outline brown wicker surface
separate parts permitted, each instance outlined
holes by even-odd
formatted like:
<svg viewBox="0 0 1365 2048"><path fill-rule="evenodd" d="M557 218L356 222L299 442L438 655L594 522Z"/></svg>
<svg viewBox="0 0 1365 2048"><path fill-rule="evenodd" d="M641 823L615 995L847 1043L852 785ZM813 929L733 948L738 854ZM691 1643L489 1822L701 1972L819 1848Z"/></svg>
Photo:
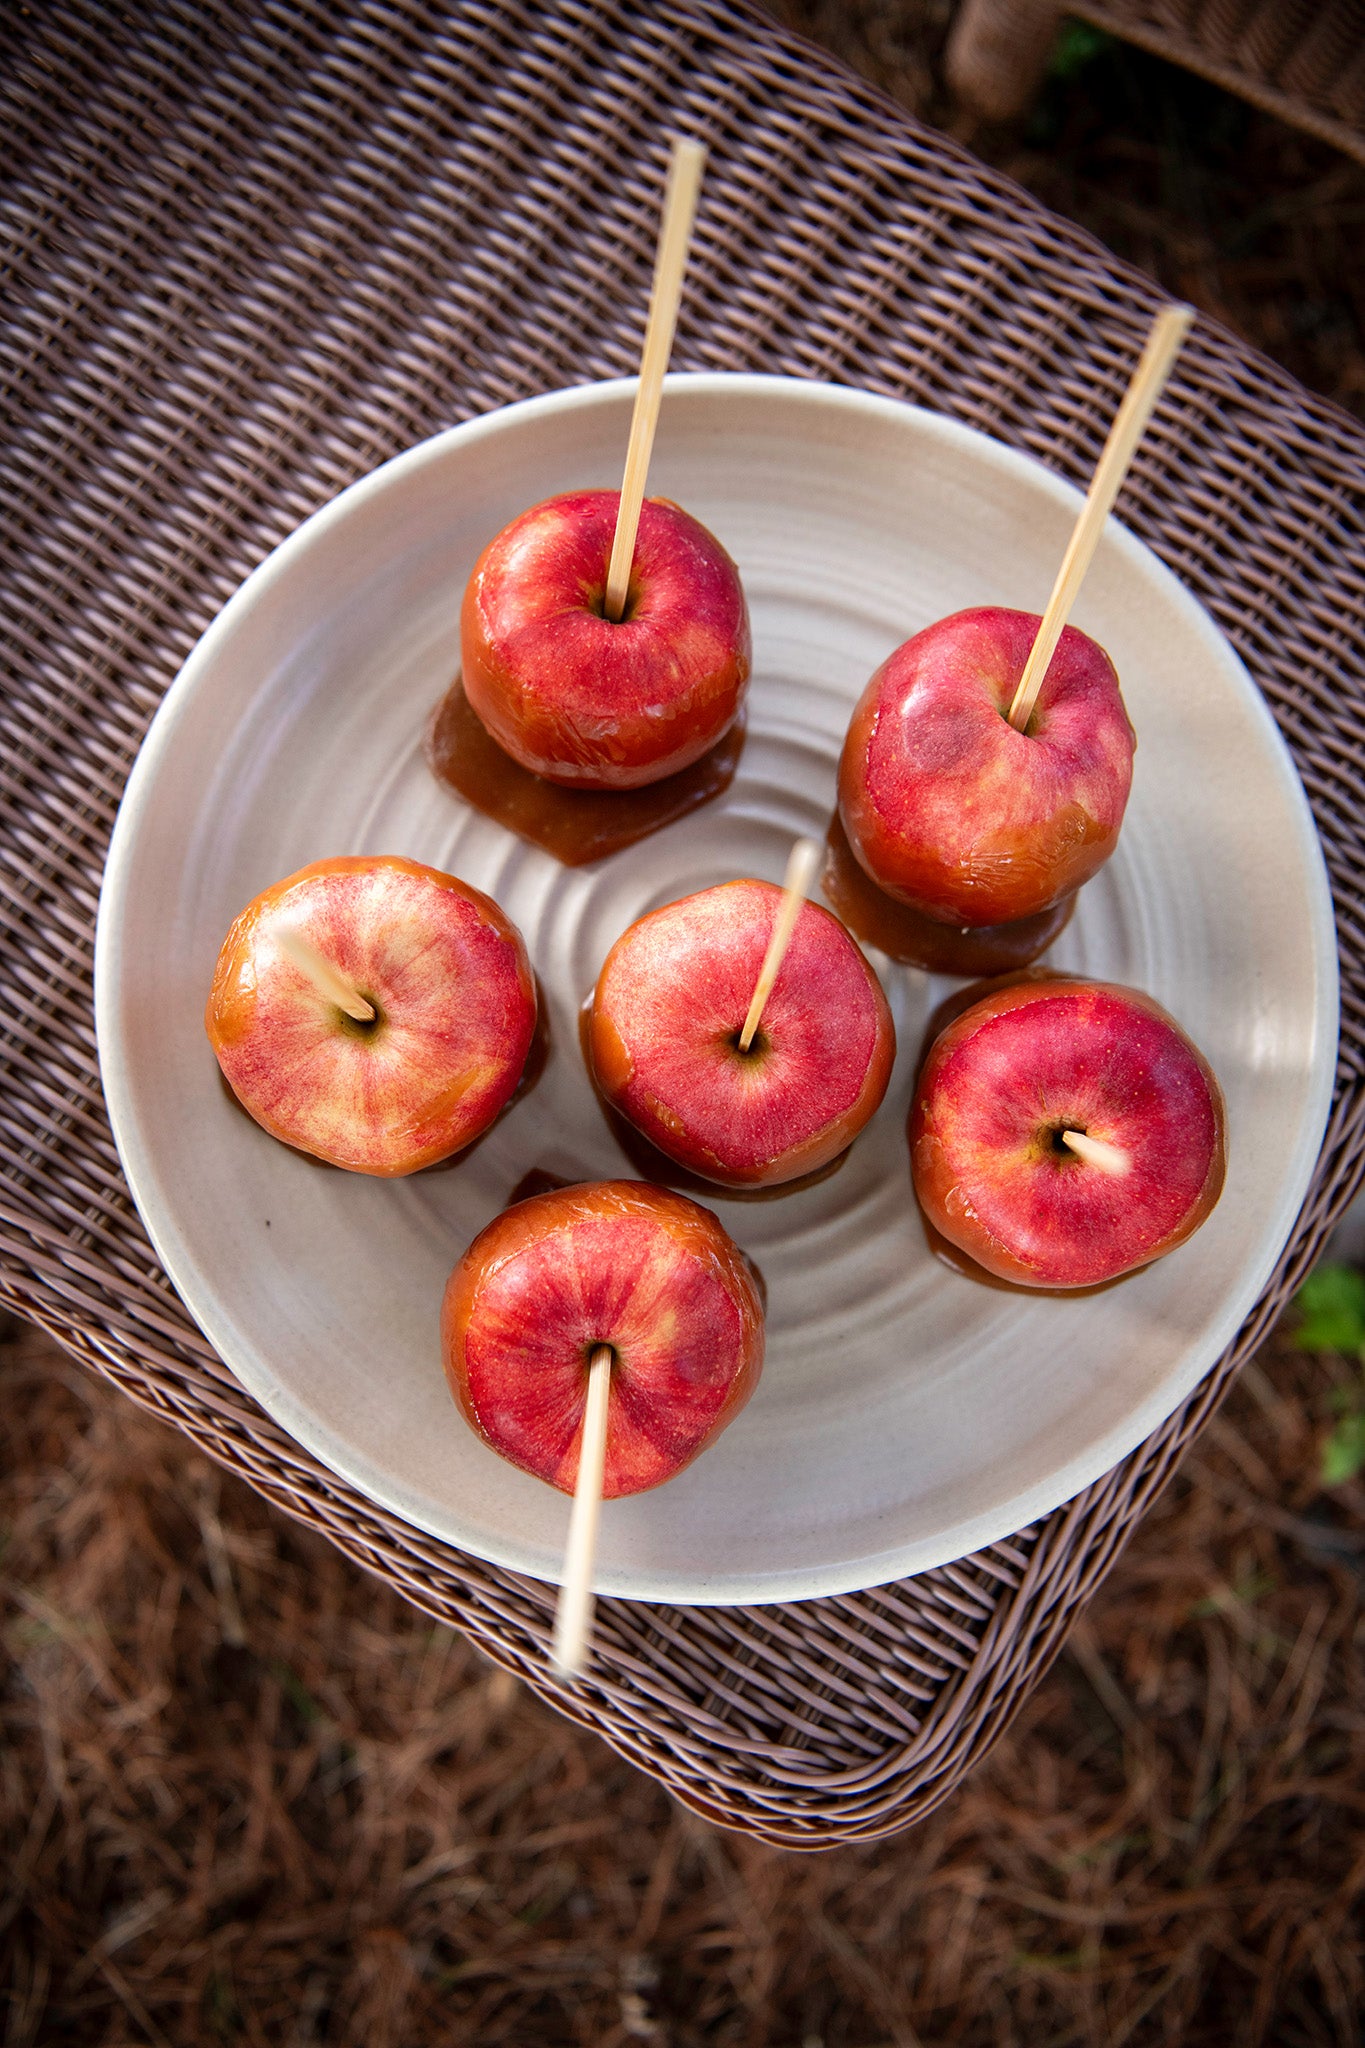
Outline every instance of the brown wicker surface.
<svg viewBox="0 0 1365 2048"><path fill-rule="evenodd" d="M257 1487L546 1692L547 1590L445 1548L375 1508L294 1445L248 1400L186 1319L132 1211L102 1110L90 1018L91 941L101 864L123 782L151 712L197 634L265 550L350 479L450 421L546 387L631 369L638 340L666 131L683 126L715 146L676 359L684 367L770 370L858 383L933 405L1084 479L1155 300L1153 290L1072 229L763 19L719 0L220 0L119 9L61 1L0 17L0 123L11 157L3 217L9 265L0 625L9 658L3 712L0 1246L5 1300ZM1202 322L1124 498L1124 515L1214 611L1263 688L1297 757L1328 851L1342 937L1343 1034L1331 1128L1309 1201L1272 1286L1221 1366L1142 1450L1038 1528L962 1563L861 1595L755 1610L675 1610L604 1602L594 1680L564 1706L697 1809L773 1840L808 1847L892 1831L928 1811L999 1732L1355 1189L1365 1158L1365 589L1361 543L1365 440L1353 423Z"/></svg>

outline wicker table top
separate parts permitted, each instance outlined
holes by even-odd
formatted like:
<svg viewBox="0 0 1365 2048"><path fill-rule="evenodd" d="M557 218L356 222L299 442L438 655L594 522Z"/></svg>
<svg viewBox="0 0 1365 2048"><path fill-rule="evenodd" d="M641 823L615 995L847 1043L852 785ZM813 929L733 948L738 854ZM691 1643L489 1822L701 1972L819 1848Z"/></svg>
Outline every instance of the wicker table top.
<svg viewBox="0 0 1365 2048"><path fill-rule="evenodd" d="M547 1681L548 1589L444 1548L376 1508L300 1450L242 1393L188 1320L158 1266L127 1195L102 1107L91 1018L91 943L104 848L145 724L190 646L243 575L308 513L363 471L450 422L542 389L634 369L667 133L685 128L714 148L675 361L680 368L758 369L859 384L949 412L1084 482L1157 295L1085 237L760 16L717 0L151 0L136 9L54 0L0 17L0 102L8 144L0 634L3 638L0 1289L3 1299L279 1504L488 1650L700 1811L778 1842L810 1847L889 1832L926 1813L991 1742L1059 1647L1069 1622L1310 1261L1365 1167L1365 438L1352 421L1201 320L1124 496L1121 513L1207 604L1245 659L1294 750L1322 833L1336 898L1343 973L1343 1032L1332 1119L1312 1193L1273 1283L1227 1357L1144 1448L1038 1527L957 1564L860 1595L760 1610L682 1610L603 1602L593 1682L565 1699Z"/></svg>

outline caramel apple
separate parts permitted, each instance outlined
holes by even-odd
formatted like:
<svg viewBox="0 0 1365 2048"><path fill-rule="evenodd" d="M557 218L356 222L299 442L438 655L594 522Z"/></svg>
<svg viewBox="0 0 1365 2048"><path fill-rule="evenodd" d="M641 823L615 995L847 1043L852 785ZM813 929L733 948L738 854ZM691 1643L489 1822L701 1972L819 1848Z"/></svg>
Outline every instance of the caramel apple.
<svg viewBox="0 0 1365 2048"><path fill-rule="evenodd" d="M648 914L629 927L609 952L595 988L587 1039L593 1075L604 1099L668 1158L724 1187L770 1187L812 1173L850 1145L883 1099L895 1054L894 1026L877 977L838 920L817 904L802 905L751 1045L741 1051L740 1038L783 894L776 884L746 879L705 890Z"/></svg>
<svg viewBox="0 0 1365 2048"><path fill-rule="evenodd" d="M1222 1189L1226 1164L1222 1092L1206 1060L1161 1005L1139 991L1111 984L1040 976L998 988L969 1006L935 1039L920 1076L908 1126L915 1191L933 1229L993 1275L1037 1289L1093 1287L1146 1264L1180 1246L1209 1215Z"/></svg>
<svg viewBox="0 0 1365 2048"><path fill-rule="evenodd" d="M737 569L719 541L684 510L664 498L648 499L642 505L623 614L609 618L605 590L621 494L611 490L583 490L554 497L522 514L489 543L468 581L461 613L462 682L469 705L499 746L525 768L557 785L586 790L630 790L669 777L700 760L731 727L741 707L751 667L750 627Z"/></svg>
<svg viewBox="0 0 1365 2048"><path fill-rule="evenodd" d="M611 1353L602 1496L619 1497L663 1484L690 1463L736 1416L757 1384L764 1354L764 1317L759 1282L748 1262L712 1213L679 1194L628 1180L572 1186L523 1200L500 1214L474 1240L449 1277L440 1327L446 1374L455 1400L475 1431L502 1457L567 1493L575 1491L591 1360L605 1346Z"/></svg>
<svg viewBox="0 0 1365 2048"><path fill-rule="evenodd" d="M1097 644L1066 623L1138 445L1194 316L1191 307L1171 304L1158 312L1117 411L1042 615L983 605L944 618L903 643L875 673L853 715L840 764L839 805L850 846L869 877L891 897L951 926L993 928L1044 915L1081 887L1112 853L1129 794L1134 743L1112 662Z"/></svg>
<svg viewBox="0 0 1365 2048"><path fill-rule="evenodd" d="M904 642L873 675L852 717L839 765L839 811L850 845L863 870L886 894L937 921L960 927L998 926L1043 914L1060 904L1096 872L1115 847L1131 783L1134 740L1113 666L1103 649L1075 628L1064 628L1025 730L1010 725L1009 710L1042 620L1035 614L981 606L943 619Z"/></svg>
<svg viewBox="0 0 1365 2048"><path fill-rule="evenodd" d="M337 1166L381 1177L407 1174L459 1152L491 1124L518 1086L533 1039L538 1005L533 977L519 933L490 897L450 875L398 856L323 859L263 891L236 919L221 948L205 1015L206 1028L224 1076L243 1107L275 1138Z"/></svg>

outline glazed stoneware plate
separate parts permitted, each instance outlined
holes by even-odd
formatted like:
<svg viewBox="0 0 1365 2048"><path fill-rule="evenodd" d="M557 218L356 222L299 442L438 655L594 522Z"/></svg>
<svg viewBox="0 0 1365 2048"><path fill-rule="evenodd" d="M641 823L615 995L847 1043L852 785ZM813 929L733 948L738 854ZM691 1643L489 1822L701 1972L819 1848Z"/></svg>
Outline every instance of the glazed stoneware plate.
<svg viewBox="0 0 1365 2048"><path fill-rule="evenodd" d="M569 1502L488 1451L454 1410L441 1373L437 1311L450 1266L531 1168L579 1179L631 1175L585 1078L575 1017L613 939L647 908L740 874L780 879L794 834L824 832L848 713L872 670L911 631L971 603L1043 608L1080 497L1036 463L944 418L852 390L760 377L670 377L649 485L703 519L737 559L751 606L755 655L748 740L727 794L630 850L572 870L493 824L432 777L421 749L426 719L456 673L458 601L480 549L509 518L554 491L619 481L634 383L608 383L528 401L435 437L356 484L306 523L246 581L192 653L149 731L117 822L101 904L97 956L98 1036L112 1124L137 1204L169 1274L209 1340L272 1416L329 1466L409 1522L497 1563L554 1580L561 1562ZM1204 1229L1165 1261L1094 1297L1045 1298L998 1291L946 1270L928 1251L909 1183L904 1123L925 1020L952 985L874 958L892 1004L900 1048L887 1102L833 1177L787 1198L710 1204L765 1274L769 1292L767 1365L755 1398L715 1447L664 1489L606 1505L601 1531L601 1588L646 1600L769 1602L863 1588L949 1560L1026 1525L1100 1476L1176 1408L1229 1343L1266 1281L1306 1192L1327 1115L1337 1028L1335 935L1318 839L1289 755L1244 668L1205 612L1151 553L1112 520L1073 617L1114 656L1140 742L1121 844L1049 957L1057 967L1138 985L1167 1007L1210 1058L1226 1093L1231 1153L1225 1195ZM326 854L397 852L454 872L494 896L523 932L549 1004L553 1051L539 1084L455 1167L392 1183L327 1169L267 1138L228 1098L203 1031L202 1009L219 945L235 913L265 885Z"/></svg>

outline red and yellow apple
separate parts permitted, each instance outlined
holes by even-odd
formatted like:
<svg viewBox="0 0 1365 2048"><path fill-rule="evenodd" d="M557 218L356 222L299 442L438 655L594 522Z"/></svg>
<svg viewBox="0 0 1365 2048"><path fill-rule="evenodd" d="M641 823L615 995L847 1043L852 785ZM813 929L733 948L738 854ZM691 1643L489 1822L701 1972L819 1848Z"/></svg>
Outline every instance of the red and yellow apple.
<svg viewBox="0 0 1365 2048"><path fill-rule="evenodd" d="M611 1499L660 1485L688 1465L737 1415L758 1382L764 1351L764 1314L758 1277L713 1214L682 1195L627 1180L573 1186L529 1198L504 1211L475 1239L449 1277L440 1320L444 1360L451 1393L483 1441L514 1464L569 1494L575 1489L591 1358L602 1344L612 1349L603 1496Z"/></svg>
<svg viewBox="0 0 1365 2048"><path fill-rule="evenodd" d="M698 521L668 499L647 499L642 508L625 609L619 622L605 616L604 597L620 493L614 490L582 490L552 498L522 514L491 541L470 575L461 610L462 680L468 702L493 738L522 766L555 783L582 789L632 789L673 775L705 755L731 726L741 706L752 662L748 613L736 566L719 542Z"/></svg>
<svg viewBox="0 0 1365 2048"><path fill-rule="evenodd" d="M1070 1289L1094 1286L1149 1263L1181 1245L1211 1212L1222 1189L1226 1164L1222 1092L1207 1061L1162 1007L1140 991L1106 983L1039 976L998 987L966 1008L936 1037L920 1074L908 1124L915 1191L931 1226L990 1274L1036 1289ZM1064 1134L1079 1133L1086 1156L1073 1151Z"/></svg>
<svg viewBox="0 0 1365 2048"><path fill-rule="evenodd" d="M837 1157L867 1123L885 1094L895 1053L894 1029L885 997L869 964L838 920L815 903L803 905L752 1044L741 1053L739 1039L782 897L782 889L763 880L740 880L708 889L649 913L627 929L607 956L594 992L586 1042L593 1076L605 1100L670 1160L726 1187L768 1187L803 1177Z"/></svg>
<svg viewBox="0 0 1365 2048"><path fill-rule="evenodd" d="M461 1151L490 1125L516 1090L532 1044L538 1011L534 980L519 932L489 897L454 877L399 856L321 859L264 891L235 919L220 952L205 1015L207 1031L226 1081L251 1116L277 1139L337 1166L378 1176L405 1175ZM375 1015L359 1022L323 993L281 945L281 934L295 933L356 990Z"/></svg>
<svg viewBox="0 0 1365 2048"><path fill-rule="evenodd" d="M910 638L875 671L852 717L839 765L839 809L850 845L863 869L883 891L929 916L956 926L996 926L1046 913L1088 880L1110 855L1116 843L1131 784L1134 739L1112 662L1102 648L1072 626L1064 629L1025 731L1009 724L1008 710L1041 621L1036 614L982 606L943 619Z"/></svg>

